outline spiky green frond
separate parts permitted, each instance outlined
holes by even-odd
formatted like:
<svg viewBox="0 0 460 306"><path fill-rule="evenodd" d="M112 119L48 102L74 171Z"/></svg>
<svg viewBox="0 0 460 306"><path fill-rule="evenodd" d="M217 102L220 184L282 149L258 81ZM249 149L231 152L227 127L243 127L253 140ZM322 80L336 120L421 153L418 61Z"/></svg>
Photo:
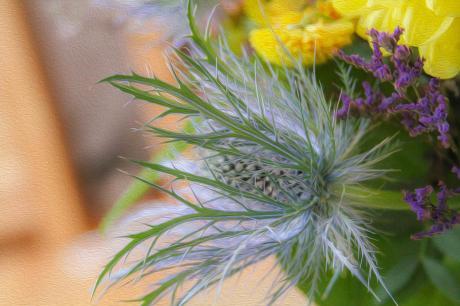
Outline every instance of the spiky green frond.
<svg viewBox="0 0 460 306"><path fill-rule="evenodd" d="M370 150L362 151L361 145L367 129L367 121L336 121L333 104L325 98L321 87L312 75L299 64L297 68L279 70L248 56L237 58L223 42L214 50L206 38L201 37L194 22L192 7L189 2L189 15L192 33L190 50L172 50L171 69L176 78L176 84L169 84L158 79L145 77L136 74L111 76L105 81L139 99L165 107L164 116L183 115L194 124L194 131L189 133L166 130L155 126L155 121L147 126L146 130L169 141L187 143L195 147L194 160L190 162L183 160L164 165L137 161L142 167L171 176L171 182L163 187L145 180L146 184L169 195L178 204L168 207L172 215L165 221L157 221L144 231L128 236L129 242L106 266L98 279L96 288L104 281L118 282L141 277L171 268L170 276L157 283L153 290L139 299L142 305L152 305L168 292L172 296L171 305L184 305L196 294L251 265L271 256L276 256L284 270L267 301L270 305L293 286L306 281L310 284L309 297L315 300L320 283L329 271L336 275L348 270L368 287L367 274L383 283L378 271L374 249L369 239L370 232L365 214L360 207L356 190L367 181L386 173L375 165L388 155L389 138ZM144 258L138 259L111 279L110 274L134 250L147 243L148 249ZM178 185L179 181L187 182L189 191ZM186 283L188 289L179 294L178 289ZM185 193L194 195L193 201Z"/></svg>

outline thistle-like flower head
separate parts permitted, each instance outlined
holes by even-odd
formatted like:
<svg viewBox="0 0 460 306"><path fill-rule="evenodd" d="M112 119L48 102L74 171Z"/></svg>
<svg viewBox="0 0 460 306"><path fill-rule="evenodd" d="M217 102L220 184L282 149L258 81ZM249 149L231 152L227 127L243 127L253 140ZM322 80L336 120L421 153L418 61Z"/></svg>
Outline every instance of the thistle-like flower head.
<svg viewBox="0 0 460 306"><path fill-rule="evenodd" d="M132 75L116 75L105 80L138 99L164 106L166 110L160 117L181 114L193 124L193 131L181 132L166 130L149 123L146 129L159 137L191 144L194 148L192 161L179 160L168 165L138 162L141 166L170 175L170 183L162 186L146 181L154 188L171 196L178 203L169 207L171 218L153 223L145 231L129 235L130 241L104 268L96 285L109 278L110 273L132 250L145 244L149 246L145 256L119 273L115 281L139 277L172 267L170 276L162 280L148 293L140 299L143 305L152 305L167 292L172 293L172 305L185 305L195 294L251 265L275 255L285 273L274 286L267 303L272 304L290 288L301 283L309 283L309 298L313 301L327 273L340 274L347 269L367 287L369 281L362 275L373 275L382 283L377 267L374 249L368 238L370 231L366 217L360 205L363 200L360 185L386 172L375 168L377 163L388 155L386 140L371 149L362 150L361 145L367 126L365 119L337 121L333 104L325 98L319 83L299 64L293 69L277 70L269 65L245 56L237 59L223 41L216 50L197 32L190 3L188 13L190 21L192 49L187 51L175 50L171 57L171 69L176 78L176 85L170 85L158 79ZM179 296L177 288L189 281L188 289ZM178 181L187 181L188 192Z"/></svg>

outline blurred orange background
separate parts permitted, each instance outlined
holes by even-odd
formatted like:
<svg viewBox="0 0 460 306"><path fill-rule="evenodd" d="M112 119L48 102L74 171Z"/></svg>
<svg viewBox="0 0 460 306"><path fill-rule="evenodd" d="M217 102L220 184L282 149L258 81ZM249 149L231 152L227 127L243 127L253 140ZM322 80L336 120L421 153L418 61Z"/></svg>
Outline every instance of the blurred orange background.
<svg viewBox="0 0 460 306"><path fill-rule="evenodd" d="M0 5L0 203L0 305L124 305L120 300L136 298L146 286L127 286L113 290L99 299L91 301L91 289L100 270L114 252L122 246L123 241L99 233L97 227L101 218L132 180L117 168L132 172L138 171L118 157L125 156L145 159L158 148L155 141L131 130L155 114L156 110L136 102L131 103L128 97L105 85L96 85L97 81L111 74L133 70L143 74L154 73L169 78L162 54L165 44L151 44L160 33L153 31L130 31L118 11L93 6L90 0L24 0L1 0ZM273 264L273 260L268 260L225 283L223 293L217 297L215 291L206 292L197 298L192 305L262 305L262 300L270 284L270 277L261 279ZM299 305L306 302L299 292L293 292L279 305ZM155 199L149 198L148 205L155 205ZM123 226L119 226L115 233L123 233ZM166 299L162 305L169 305Z"/></svg>

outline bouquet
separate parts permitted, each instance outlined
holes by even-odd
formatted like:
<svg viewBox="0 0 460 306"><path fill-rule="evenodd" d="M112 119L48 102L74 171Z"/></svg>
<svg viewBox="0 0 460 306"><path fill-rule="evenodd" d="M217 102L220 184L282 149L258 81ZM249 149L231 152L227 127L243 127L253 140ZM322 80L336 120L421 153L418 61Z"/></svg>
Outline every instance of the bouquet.
<svg viewBox="0 0 460 306"><path fill-rule="evenodd" d="M143 127L146 132L165 139L169 149L189 148L188 154L163 155L151 161L133 161L146 169L136 178L139 182L167 195L174 202L164 205L161 216L153 216L145 230L129 235L127 244L105 265L95 287L134 280L166 270L168 276L153 284L151 290L137 300L141 305L153 305L166 295L171 297L171 305L185 305L199 292L269 257L274 257L282 271L264 303L270 306L295 286L306 294L306 305L460 305L460 182L459 119L460 106L460 4L453 0L356 1L352 0L253 0L226 2L221 6L231 8L228 19L221 19L222 31L218 34L196 22L195 1L178 2L188 23L180 45L173 43L168 58L175 83L136 74L114 75L103 81L140 100L160 106L165 111ZM182 130L168 130L155 123L169 115L187 123ZM142 259L125 260L135 248L143 250ZM159 174L168 179L165 184L153 179Z"/></svg>

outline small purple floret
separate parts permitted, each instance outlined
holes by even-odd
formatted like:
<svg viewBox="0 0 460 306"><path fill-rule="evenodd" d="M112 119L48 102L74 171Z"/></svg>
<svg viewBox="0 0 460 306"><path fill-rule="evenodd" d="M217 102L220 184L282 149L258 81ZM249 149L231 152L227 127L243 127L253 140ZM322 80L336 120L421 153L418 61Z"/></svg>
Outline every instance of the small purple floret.
<svg viewBox="0 0 460 306"><path fill-rule="evenodd" d="M460 194L460 188L450 189L444 182L439 182L439 189L436 195L436 203L433 203L431 195L434 191L433 187L429 185L422 188L418 188L413 192L404 191L404 201L408 203L416 215L418 221L431 221L432 225L428 230L417 233L411 236L412 239L420 239L433 236L444 232L453 228L455 225L460 224L460 212L450 208L447 203L449 198ZM452 171L460 180L460 168L453 166Z"/></svg>
<svg viewBox="0 0 460 306"><path fill-rule="evenodd" d="M345 94L343 94L343 95L341 98L342 103L342 107L341 108L337 110L336 114L337 118L341 119L346 117L347 116L350 109L351 101L350 97Z"/></svg>
<svg viewBox="0 0 460 306"><path fill-rule="evenodd" d="M455 166L454 166L451 171L452 171L452 173L456 174L458 179L460 180L460 168L459 168Z"/></svg>
<svg viewBox="0 0 460 306"><path fill-rule="evenodd" d="M410 205L412 210L417 214L417 220L423 221L429 218L428 207L430 200L430 196L433 191L432 186L428 186L421 188L416 189L413 193L405 191L404 194L404 200Z"/></svg>

